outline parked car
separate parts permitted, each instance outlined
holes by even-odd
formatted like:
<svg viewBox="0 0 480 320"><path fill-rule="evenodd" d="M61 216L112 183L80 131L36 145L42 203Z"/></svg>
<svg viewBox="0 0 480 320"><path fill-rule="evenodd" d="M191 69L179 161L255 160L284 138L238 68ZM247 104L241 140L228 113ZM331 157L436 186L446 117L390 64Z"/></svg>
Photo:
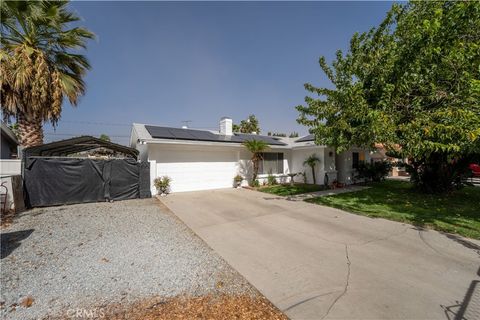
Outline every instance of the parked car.
<svg viewBox="0 0 480 320"><path fill-rule="evenodd" d="M480 165L472 163L472 164L469 165L470 170L472 171L473 177L480 177Z"/></svg>

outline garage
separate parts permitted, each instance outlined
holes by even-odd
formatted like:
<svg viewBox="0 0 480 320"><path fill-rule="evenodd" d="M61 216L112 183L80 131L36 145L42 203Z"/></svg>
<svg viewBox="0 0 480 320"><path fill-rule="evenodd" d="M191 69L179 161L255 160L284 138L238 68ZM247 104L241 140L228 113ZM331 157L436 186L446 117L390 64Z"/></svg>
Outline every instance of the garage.
<svg viewBox="0 0 480 320"><path fill-rule="evenodd" d="M238 151L230 148L223 148L190 146L176 147L152 147L152 155L155 160L156 176L168 176L172 179L171 186L171 192L177 192L229 188L233 186L233 177L237 174Z"/></svg>

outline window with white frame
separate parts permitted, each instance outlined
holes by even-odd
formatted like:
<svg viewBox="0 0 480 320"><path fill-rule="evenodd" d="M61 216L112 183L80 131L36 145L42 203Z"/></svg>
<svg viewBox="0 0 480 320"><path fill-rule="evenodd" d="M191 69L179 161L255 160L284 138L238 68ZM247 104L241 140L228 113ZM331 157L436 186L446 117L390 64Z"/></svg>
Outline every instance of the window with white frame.
<svg viewBox="0 0 480 320"><path fill-rule="evenodd" d="M262 153L261 156L262 160L259 161L259 174L283 174L284 172L284 154L282 153Z"/></svg>

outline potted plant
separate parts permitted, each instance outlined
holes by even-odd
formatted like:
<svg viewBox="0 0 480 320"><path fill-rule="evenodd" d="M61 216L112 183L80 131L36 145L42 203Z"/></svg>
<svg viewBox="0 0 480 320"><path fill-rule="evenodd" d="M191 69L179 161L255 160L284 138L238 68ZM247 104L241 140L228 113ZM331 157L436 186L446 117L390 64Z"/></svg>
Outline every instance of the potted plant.
<svg viewBox="0 0 480 320"><path fill-rule="evenodd" d="M165 196L170 192L170 186L171 178L167 176L161 176L163 177L158 177L154 179L154 186L156 187L158 195Z"/></svg>
<svg viewBox="0 0 480 320"><path fill-rule="evenodd" d="M241 183L244 179L241 175L237 174L234 178L234 185L237 189L238 188L241 186Z"/></svg>

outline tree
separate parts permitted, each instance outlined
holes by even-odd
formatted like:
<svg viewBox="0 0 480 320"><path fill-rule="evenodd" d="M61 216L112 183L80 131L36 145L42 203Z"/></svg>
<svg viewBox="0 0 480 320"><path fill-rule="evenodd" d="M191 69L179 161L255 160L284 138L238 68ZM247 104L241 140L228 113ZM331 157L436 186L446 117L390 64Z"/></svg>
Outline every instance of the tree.
<svg viewBox="0 0 480 320"><path fill-rule="evenodd" d="M80 17L67 9L68 1L1 1L1 37L0 64L1 108L5 117L16 117L21 145L27 147L43 143L43 123L49 121L55 126L60 118L64 99L68 98L71 105L76 106L79 98L85 91L85 84L82 78L90 66L85 56L76 53L78 49L85 48L87 39L94 39L94 34L82 27L69 27L70 23L79 21Z"/></svg>
<svg viewBox="0 0 480 320"><path fill-rule="evenodd" d="M404 5L394 4L382 23L368 32L353 35L347 54L338 51L332 64L328 65L324 57L320 57L320 66L328 78L333 84L333 88L318 88L306 83L304 88L319 97L305 97L306 106L298 106L299 115L298 122L308 126L315 137L316 143L334 146L339 153L353 146L373 147L376 142L383 144L388 151L399 152L402 158L409 158L411 162L412 181L425 192L441 192L450 190L458 179L463 167L458 167L468 155L480 151L480 3L473 1L427 1L409 3Z"/></svg>
<svg viewBox="0 0 480 320"><path fill-rule="evenodd" d="M109 136L105 134L101 134L99 138L100 139L105 141L110 142L111 140Z"/></svg>
<svg viewBox="0 0 480 320"><path fill-rule="evenodd" d="M295 138L299 137L299 136L298 132L292 132L291 134L290 132L289 138Z"/></svg>
<svg viewBox="0 0 480 320"><path fill-rule="evenodd" d="M262 153L269 148L268 144L266 142L258 140L248 140L243 142L243 145L252 153L252 157L251 160L253 164L253 169L252 184L253 186L257 178L259 167L259 163L262 159L263 161Z"/></svg>
<svg viewBox="0 0 480 320"><path fill-rule="evenodd" d="M316 180L315 169L316 164L320 162L320 159L315 155L317 154L312 154L306 159L305 160L303 163L304 166L307 165L311 168L313 180L313 184L316 184Z"/></svg>
<svg viewBox="0 0 480 320"><path fill-rule="evenodd" d="M232 128L234 132L249 133L247 134L255 133L259 134L260 133L260 129L258 119L254 116L256 115L250 115L246 120L242 120L239 125L233 124Z"/></svg>

